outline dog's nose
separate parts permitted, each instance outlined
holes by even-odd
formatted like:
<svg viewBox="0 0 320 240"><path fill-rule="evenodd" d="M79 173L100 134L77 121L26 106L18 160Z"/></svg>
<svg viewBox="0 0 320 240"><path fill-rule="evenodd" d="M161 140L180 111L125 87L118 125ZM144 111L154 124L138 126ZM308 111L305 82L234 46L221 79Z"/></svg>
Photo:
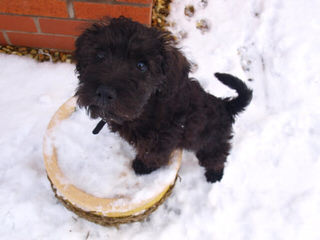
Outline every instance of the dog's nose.
<svg viewBox="0 0 320 240"><path fill-rule="evenodd" d="M96 94L98 98L101 103L106 104L109 102L109 103L116 99L116 92L113 88L103 85L101 85L97 88L96 93Z"/></svg>

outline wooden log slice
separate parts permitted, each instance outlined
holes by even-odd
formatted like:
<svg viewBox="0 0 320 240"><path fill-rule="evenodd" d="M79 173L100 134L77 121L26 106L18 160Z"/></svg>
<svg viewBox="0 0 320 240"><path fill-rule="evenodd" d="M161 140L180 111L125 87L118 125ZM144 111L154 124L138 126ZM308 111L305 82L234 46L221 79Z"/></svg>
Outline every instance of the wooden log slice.
<svg viewBox="0 0 320 240"><path fill-rule="evenodd" d="M93 222L106 226L111 225L115 225L137 221L141 221L156 209L170 194L175 184L180 166L182 153L181 150L177 150L172 153L168 168L172 168L175 174L168 176L161 176L161 178L171 178L165 180L166 184L151 194L146 194L147 198L133 201L131 197L124 194L120 196L106 197L98 197L80 188L72 183L64 173L59 165L58 150L54 140L54 134L58 126L62 124L64 120L68 119L77 111L76 104L76 99L74 96L61 106L54 115L49 124L44 138L43 151L44 160L48 178L56 197L69 209L81 217ZM128 171L132 171L129 164L127 164ZM139 191L144 191L142 187Z"/></svg>

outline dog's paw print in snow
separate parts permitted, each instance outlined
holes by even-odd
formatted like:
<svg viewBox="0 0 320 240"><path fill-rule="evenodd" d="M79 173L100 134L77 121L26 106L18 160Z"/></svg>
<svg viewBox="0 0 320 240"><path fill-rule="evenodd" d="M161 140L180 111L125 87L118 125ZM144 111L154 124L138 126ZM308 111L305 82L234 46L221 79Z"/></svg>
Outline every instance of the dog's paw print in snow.
<svg viewBox="0 0 320 240"><path fill-rule="evenodd" d="M206 8L208 4L208 0L202 0L198 3L199 7L204 8Z"/></svg>
<svg viewBox="0 0 320 240"><path fill-rule="evenodd" d="M250 69L252 62L249 58L247 52L248 52L248 48L246 47L240 47L238 50L238 54L240 57L240 63L243 70L243 71L248 72L250 71Z"/></svg>
<svg viewBox="0 0 320 240"><path fill-rule="evenodd" d="M196 28L200 30L203 33L205 33L209 31L210 30L210 26L209 21L205 19L202 19L196 22Z"/></svg>
<svg viewBox="0 0 320 240"><path fill-rule="evenodd" d="M208 32L210 29L210 25L208 20L204 19L199 19L201 20L196 21L196 28L200 30L203 33ZM189 20L195 15L195 11L196 11L194 6L192 5L186 5L184 9L184 14ZM200 8L204 8L208 5L208 1L206 0L201 0L198 4L198 5Z"/></svg>
<svg viewBox="0 0 320 240"><path fill-rule="evenodd" d="M238 48L237 51L239 57L239 61L241 66L243 70L249 78L248 81L253 81L255 76L259 75L258 76L262 75L262 77L265 73L266 69L265 59L264 58L257 48L254 42L250 42L252 43L247 43L247 44Z"/></svg>
<svg viewBox="0 0 320 240"><path fill-rule="evenodd" d="M184 12L185 16L190 17L190 18L194 16L195 12L195 9L193 5L187 5L184 10Z"/></svg>
<svg viewBox="0 0 320 240"><path fill-rule="evenodd" d="M194 16L195 12L195 7L192 5L187 5L186 7L185 5L184 12L185 16L186 16L190 18ZM202 0L198 2L198 5L197 3L198 8L203 9L207 7L208 5L208 0Z"/></svg>

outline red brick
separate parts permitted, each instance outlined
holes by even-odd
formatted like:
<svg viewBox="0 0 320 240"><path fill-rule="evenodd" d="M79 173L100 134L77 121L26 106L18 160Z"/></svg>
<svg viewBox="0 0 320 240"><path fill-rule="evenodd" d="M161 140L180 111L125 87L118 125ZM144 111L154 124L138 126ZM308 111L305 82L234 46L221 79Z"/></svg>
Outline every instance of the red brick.
<svg viewBox="0 0 320 240"><path fill-rule="evenodd" d="M122 5L103 4L99 3L76 2L73 2L76 17L82 19L99 19L106 16L113 17L118 17L122 15L131 18L136 21L146 24L150 24L151 20L151 7L142 7Z"/></svg>
<svg viewBox="0 0 320 240"><path fill-rule="evenodd" d="M7 43L2 32L0 32L0 44L7 44Z"/></svg>
<svg viewBox="0 0 320 240"><path fill-rule="evenodd" d="M66 1L60 0L1 0L0 3L0 12L7 13L11 13L27 15L47 16L58 17L68 17L67 7L66 5Z"/></svg>
<svg viewBox="0 0 320 240"><path fill-rule="evenodd" d="M17 31L36 32L38 32L37 31L33 18L29 17L18 16L0 15L0 29Z"/></svg>
<svg viewBox="0 0 320 240"><path fill-rule="evenodd" d="M10 40L13 45L22 46L38 47L43 48L51 48L65 50L73 50L74 46L75 38L70 36L59 36L40 34L23 33L13 32L7 32L7 34Z"/></svg>
<svg viewBox="0 0 320 240"><path fill-rule="evenodd" d="M80 35L82 31L88 27L91 23L90 23L86 21L79 21L63 19L54 19L40 18L39 20L41 31L44 33L63 34L68 35L72 35L76 36Z"/></svg>
<svg viewBox="0 0 320 240"><path fill-rule="evenodd" d="M152 0L116 0L117 2L121 2L136 3L148 4L152 3Z"/></svg>

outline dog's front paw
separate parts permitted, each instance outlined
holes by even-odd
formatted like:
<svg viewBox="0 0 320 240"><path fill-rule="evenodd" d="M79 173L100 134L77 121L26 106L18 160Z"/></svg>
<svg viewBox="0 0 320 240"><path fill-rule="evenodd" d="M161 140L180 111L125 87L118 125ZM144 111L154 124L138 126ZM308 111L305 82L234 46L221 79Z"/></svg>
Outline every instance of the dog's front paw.
<svg viewBox="0 0 320 240"><path fill-rule="evenodd" d="M217 181L220 181L222 179L223 175L223 170L218 171L212 170L207 170L205 173L206 180L211 183L213 183Z"/></svg>
<svg viewBox="0 0 320 240"><path fill-rule="evenodd" d="M150 173L155 170L155 169L147 167L140 159L136 158L132 163L132 167L137 175L149 174Z"/></svg>

